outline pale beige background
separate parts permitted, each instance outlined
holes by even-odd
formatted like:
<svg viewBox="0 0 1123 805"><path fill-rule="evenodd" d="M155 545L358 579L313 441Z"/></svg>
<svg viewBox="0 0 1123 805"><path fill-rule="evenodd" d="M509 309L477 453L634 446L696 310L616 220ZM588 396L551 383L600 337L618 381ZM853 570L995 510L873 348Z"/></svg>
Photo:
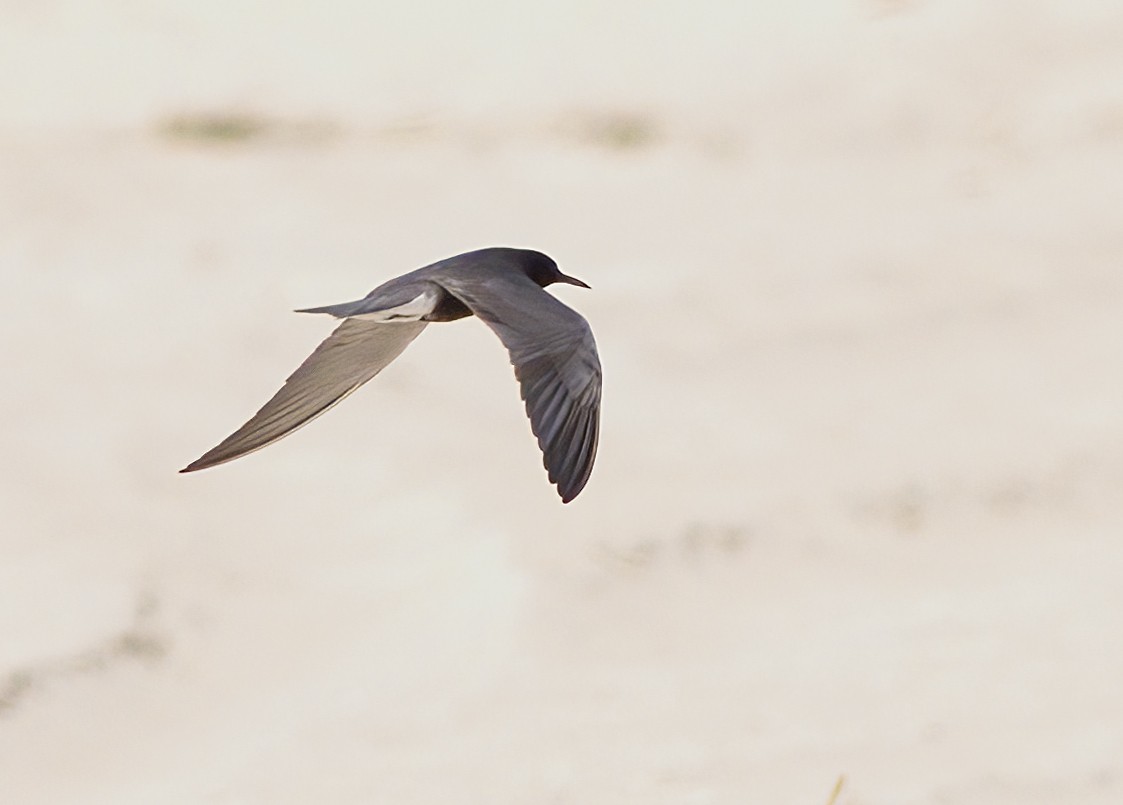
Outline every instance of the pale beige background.
<svg viewBox="0 0 1123 805"><path fill-rule="evenodd" d="M0 407L0 801L7 803L763 803L824 804L840 774L848 805L1123 803L1123 7L1117 2L836 2L276 3L0 1L0 272L3 385ZM240 462L191 477L174 473L252 413L332 325L288 310L356 298L388 277L453 253L494 243L539 247L594 288L556 290L593 323L606 369L601 457L586 492L564 508L547 485L504 352L478 321L433 326L375 383L295 437Z"/></svg>

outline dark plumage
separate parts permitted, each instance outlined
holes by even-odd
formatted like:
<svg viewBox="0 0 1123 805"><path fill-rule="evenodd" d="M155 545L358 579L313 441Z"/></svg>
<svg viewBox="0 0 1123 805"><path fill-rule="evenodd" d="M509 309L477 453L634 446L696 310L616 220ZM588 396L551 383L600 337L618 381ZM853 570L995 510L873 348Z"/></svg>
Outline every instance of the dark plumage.
<svg viewBox="0 0 1123 805"><path fill-rule="evenodd" d="M552 258L535 251L498 247L464 253L389 280L358 301L298 311L329 314L345 320L288 379L283 387L246 424L180 472L194 471L225 463L271 444L328 410L394 360L429 322L444 322L475 315L493 329L509 352L534 433L544 456L544 464L564 503L571 501L583 489L590 475L598 444L601 369L594 339L586 319L541 289L557 281L588 288L587 284L561 273Z"/></svg>

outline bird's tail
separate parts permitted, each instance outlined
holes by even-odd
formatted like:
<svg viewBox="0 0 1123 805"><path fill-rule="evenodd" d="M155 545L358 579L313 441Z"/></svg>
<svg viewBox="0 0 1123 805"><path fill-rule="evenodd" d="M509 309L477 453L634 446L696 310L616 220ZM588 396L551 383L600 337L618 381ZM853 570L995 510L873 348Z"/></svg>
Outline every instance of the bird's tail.
<svg viewBox="0 0 1123 805"><path fill-rule="evenodd" d="M298 313L327 314L339 318L347 318L355 315L360 312L361 307L366 300L355 301L325 306L294 310Z"/></svg>
<svg viewBox="0 0 1123 805"><path fill-rule="evenodd" d="M408 293L389 296L367 297L360 300L332 305L298 310L301 313L318 313L331 315L337 318L355 318L377 322L405 322L421 320L433 311L441 292L435 285L427 285L415 296L411 298Z"/></svg>

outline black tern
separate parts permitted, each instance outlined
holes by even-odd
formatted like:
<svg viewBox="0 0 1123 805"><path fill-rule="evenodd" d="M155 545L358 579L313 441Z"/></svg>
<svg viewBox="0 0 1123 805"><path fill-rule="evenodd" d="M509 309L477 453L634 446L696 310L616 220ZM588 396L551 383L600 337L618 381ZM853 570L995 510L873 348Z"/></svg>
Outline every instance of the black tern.
<svg viewBox="0 0 1123 805"><path fill-rule="evenodd" d="M562 273L553 259L537 251L497 247L460 254L389 280L358 301L301 310L296 312L328 314L344 320L287 379L283 387L243 426L180 472L191 472L226 463L271 444L323 414L394 361L430 322L447 322L474 315L492 328L509 352L531 427L543 453L546 472L565 504L574 499L588 483L598 445L602 371L593 335L585 319L542 289L557 282L588 288L588 284Z"/></svg>

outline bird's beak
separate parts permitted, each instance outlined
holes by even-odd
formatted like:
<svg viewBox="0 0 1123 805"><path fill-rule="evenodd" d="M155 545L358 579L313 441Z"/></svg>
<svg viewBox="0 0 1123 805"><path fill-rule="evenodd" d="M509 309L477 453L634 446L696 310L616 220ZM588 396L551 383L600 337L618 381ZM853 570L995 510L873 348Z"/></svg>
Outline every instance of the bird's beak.
<svg viewBox="0 0 1123 805"><path fill-rule="evenodd" d="M569 284L588 289L590 289L590 286L581 280L573 277L562 274L559 271L559 275L557 281Z"/></svg>

